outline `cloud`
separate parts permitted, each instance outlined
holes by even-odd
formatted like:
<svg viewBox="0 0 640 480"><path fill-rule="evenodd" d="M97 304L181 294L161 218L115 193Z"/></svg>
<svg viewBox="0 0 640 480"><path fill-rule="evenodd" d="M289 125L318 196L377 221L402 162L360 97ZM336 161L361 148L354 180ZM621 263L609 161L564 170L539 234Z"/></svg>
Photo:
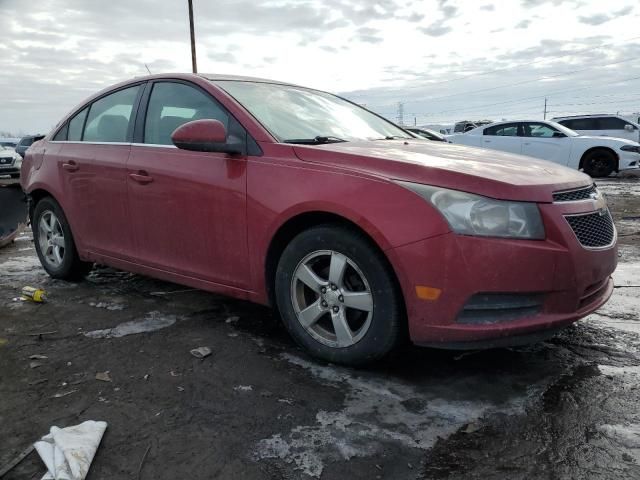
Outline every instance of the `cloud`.
<svg viewBox="0 0 640 480"><path fill-rule="evenodd" d="M634 7L630 5L626 7L625 7L620 10L613 12L613 16L616 17L625 16L634 11Z"/></svg>
<svg viewBox="0 0 640 480"><path fill-rule="evenodd" d="M443 24L442 22L436 22L427 27L420 27L419 30L426 34L430 36L437 37L444 35L452 31L452 28Z"/></svg>
<svg viewBox="0 0 640 480"><path fill-rule="evenodd" d="M525 19L518 23L515 27L517 29L525 29L531 24L531 20Z"/></svg>
<svg viewBox="0 0 640 480"><path fill-rule="evenodd" d="M487 4L480 7L481 10L489 11L493 11L495 10L495 6L492 4Z"/></svg>
<svg viewBox="0 0 640 480"><path fill-rule="evenodd" d="M613 18L605 14L596 14L589 16L578 16L580 22L586 24L594 26L600 25L609 21Z"/></svg>
<svg viewBox="0 0 640 480"><path fill-rule="evenodd" d="M234 55L229 52L212 52L207 54L208 58L209 58L214 61L218 62L229 63L235 63L235 59Z"/></svg>

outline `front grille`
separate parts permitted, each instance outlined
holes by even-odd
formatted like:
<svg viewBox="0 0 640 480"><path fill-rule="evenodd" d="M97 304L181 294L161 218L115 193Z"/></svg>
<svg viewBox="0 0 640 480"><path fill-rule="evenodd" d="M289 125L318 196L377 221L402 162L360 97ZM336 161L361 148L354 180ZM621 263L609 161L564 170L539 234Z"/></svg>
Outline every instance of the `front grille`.
<svg viewBox="0 0 640 480"><path fill-rule="evenodd" d="M11 157L7 158L0 158L0 165L4 166L8 166L13 164L14 159Z"/></svg>
<svg viewBox="0 0 640 480"><path fill-rule="evenodd" d="M565 191L557 192L553 193L553 202L570 202L590 199L594 197L591 196L598 192L594 183L591 186L574 190Z"/></svg>
<svg viewBox="0 0 640 480"><path fill-rule="evenodd" d="M597 248L611 246L615 237L615 228L609 211L606 209L602 211L586 214L564 216L575 234L581 245L587 248Z"/></svg>

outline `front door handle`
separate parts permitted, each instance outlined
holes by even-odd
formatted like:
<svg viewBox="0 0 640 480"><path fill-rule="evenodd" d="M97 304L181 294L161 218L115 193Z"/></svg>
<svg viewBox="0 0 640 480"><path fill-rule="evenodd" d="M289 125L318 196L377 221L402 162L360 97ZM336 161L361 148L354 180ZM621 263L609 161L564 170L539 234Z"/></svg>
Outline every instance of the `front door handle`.
<svg viewBox="0 0 640 480"><path fill-rule="evenodd" d="M70 172L74 172L78 170L80 168L79 167L75 161L70 161L62 164L63 169Z"/></svg>
<svg viewBox="0 0 640 480"><path fill-rule="evenodd" d="M149 176L147 172L141 171L137 172L139 173L133 173L129 174L130 178L138 183L143 184L148 184L152 182L153 182L153 177Z"/></svg>

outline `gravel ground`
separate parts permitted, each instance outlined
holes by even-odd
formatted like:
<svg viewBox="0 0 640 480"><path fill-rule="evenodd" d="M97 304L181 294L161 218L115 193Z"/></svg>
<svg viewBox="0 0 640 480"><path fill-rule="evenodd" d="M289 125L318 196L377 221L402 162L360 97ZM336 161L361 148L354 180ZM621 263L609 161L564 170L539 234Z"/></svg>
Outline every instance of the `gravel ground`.
<svg viewBox="0 0 640 480"><path fill-rule="evenodd" d="M97 268L84 283L70 283L48 279L37 260L30 235L25 233L0 253L0 469L53 426L68 426L89 419L106 421L109 425L88 478L204 479L219 478L268 479L340 478L369 479L486 479L577 478L628 479L640 477L640 354L640 179L610 179L598 182L606 192L620 233L620 265L615 275L616 291L607 306L548 341L527 347L476 352L455 352L410 348L373 370L354 370L313 362L293 344L269 310L258 306L106 268ZM10 479L40 478L45 470L34 452L3 478ZM41 305L15 300L23 285L41 286L49 292L50 302ZM214 353L203 360L192 357L190 349L207 345ZM105 372L111 381L96 380L96 374Z"/></svg>

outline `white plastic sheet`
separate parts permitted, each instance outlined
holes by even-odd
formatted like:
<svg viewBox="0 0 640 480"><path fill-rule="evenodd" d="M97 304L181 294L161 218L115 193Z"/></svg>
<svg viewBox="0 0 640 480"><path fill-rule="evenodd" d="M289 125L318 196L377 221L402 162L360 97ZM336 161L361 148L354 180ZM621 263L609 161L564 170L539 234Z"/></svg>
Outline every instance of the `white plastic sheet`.
<svg viewBox="0 0 640 480"><path fill-rule="evenodd" d="M89 420L78 425L64 428L51 427L50 433L34 444L34 446L47 468L47 472L41 480L84 480L88 472L107 425L106 422Z"/></svg>

